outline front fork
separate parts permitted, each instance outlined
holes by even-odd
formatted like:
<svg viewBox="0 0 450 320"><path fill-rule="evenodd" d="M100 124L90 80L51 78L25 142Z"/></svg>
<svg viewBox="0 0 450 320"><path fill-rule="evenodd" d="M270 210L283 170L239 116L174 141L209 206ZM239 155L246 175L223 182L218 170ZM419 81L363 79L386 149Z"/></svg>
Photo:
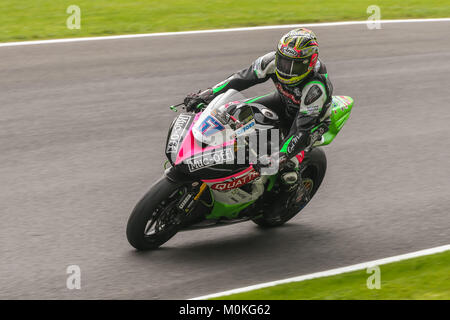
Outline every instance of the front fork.
<svg viewBox="0 0 450 320"><path fill-rule="evenodd" d="M196 181L191 184L191 188L190 190L188 189L185 193L180 199L177 205L178 210L186 215L187 215L193 211L196 207L198 203L200 198L204 192L208 187L208 186L205 182L201 183Z"/></svg>
<svg viewBox="0 0 450 320"><path fill-rule="evenodd" d="M192 177L184 173L179 171L174 167L170 167L165 170L165 176L170 180L174 182L185 186L182 190L184 190L184 193L181 197L177 204L177 208L180 213L187 215L191 213L196 208L198 203L202 195L207 190L208 186L207 184L200 181L192 181Z"/></svg>

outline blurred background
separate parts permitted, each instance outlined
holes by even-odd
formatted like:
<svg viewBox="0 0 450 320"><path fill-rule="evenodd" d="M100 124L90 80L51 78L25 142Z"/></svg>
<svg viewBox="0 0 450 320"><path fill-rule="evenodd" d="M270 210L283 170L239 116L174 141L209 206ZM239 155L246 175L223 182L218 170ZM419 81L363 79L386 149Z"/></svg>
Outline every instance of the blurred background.
<svg viewBox="0 0 450 320"><path fill-rule="evenodd" d="M277 0L202 0L198 1L188 0L169 0L165 1L151 0L24 0L2 0L0 4L0 24L2 28L0 41L11 41L45 39L69 37L92 36L174 31L284 24L291 24L313 22L325 22L351 20L367 20L367 8L372 5L378 5L382 10L382 19L423 18L437 18L448 17L450 13L450 3L445 0L407 0L400 2L393 0L344 0L338 1L330 0L306 1L288 0L281 1ZM73 4L81 8L82 29L67 29L65 22L69 15L65 11Z"/></svg>

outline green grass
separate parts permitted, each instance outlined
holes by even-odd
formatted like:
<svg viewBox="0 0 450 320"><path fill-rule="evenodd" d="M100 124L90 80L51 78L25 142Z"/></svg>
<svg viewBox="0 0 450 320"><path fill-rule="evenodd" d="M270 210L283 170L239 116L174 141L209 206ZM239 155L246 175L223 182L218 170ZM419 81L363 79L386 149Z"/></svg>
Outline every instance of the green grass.
<svg viewBox="0 0 450 320"><path fill-rule="evenodd" d="M1 0L0 5L0 42L12 41L74 37L190 30L247 26L349 20L365 20L368 16L366 10L369 5L375 4L380 6L382 19L450 17L450 2L446 0L338 0L264 0L168 0L164 1L156 0ZM66 12L67 6L74 4L81 8L81 30L68 30L65 22L69 16Z"/></svg>
<svg viewBox="0 0 450 320"><path fill-rule="evenodd" d="M366 283L370 275L364 270L328 277L281 285L223 297L216 300L240 299L273 300L294 300L353 299L391 299L395 300L412 299L450 299L450 250L443 253L421 257L380 266L381 276L381 289L368 289Z"/></svg>

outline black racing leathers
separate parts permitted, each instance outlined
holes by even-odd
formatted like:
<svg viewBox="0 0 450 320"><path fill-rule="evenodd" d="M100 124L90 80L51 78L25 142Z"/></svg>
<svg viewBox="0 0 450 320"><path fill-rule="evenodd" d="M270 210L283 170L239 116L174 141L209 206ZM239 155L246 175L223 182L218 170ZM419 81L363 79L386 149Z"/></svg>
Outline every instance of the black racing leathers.
<svg viewBox="0 0 450 320"><path fill-rule="evenodd" d="M304 149L309 143L309 139L311 132L327 114L331 103L332 93L332 85L328 78L327 71L324 63L318 60L314 68L307 77L302 80L300 84L292 85L288 86L278 81L275 72L275 52L271 52L254 61L251 66L236 73L213 87L202 92L200 95L206 102L210 102L217 95L224 92L229 89L233 89L241 91L257 84L262 83L272 78L277 90L274 92L252 100L274 110L281 117L281 124L284 137L281 152L286 154L288 158L292 158Z"/></svg>

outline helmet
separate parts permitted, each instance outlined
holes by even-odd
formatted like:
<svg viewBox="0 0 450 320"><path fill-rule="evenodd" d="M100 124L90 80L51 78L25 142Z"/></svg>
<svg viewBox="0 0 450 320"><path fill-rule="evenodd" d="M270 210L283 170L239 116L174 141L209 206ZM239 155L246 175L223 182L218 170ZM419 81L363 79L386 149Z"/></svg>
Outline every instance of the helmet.
<svg viewBox="0 0 450 320"><path fill-rule="evenodd" d="M317 39L315 35L311 30L304 28L299 28L291 31L284 35L280 40L278 44L275 61L276 69L276 75L279 81L284 84L291 85L296 84L306 77L314 67L317 61L319 49Z"/></svg>

